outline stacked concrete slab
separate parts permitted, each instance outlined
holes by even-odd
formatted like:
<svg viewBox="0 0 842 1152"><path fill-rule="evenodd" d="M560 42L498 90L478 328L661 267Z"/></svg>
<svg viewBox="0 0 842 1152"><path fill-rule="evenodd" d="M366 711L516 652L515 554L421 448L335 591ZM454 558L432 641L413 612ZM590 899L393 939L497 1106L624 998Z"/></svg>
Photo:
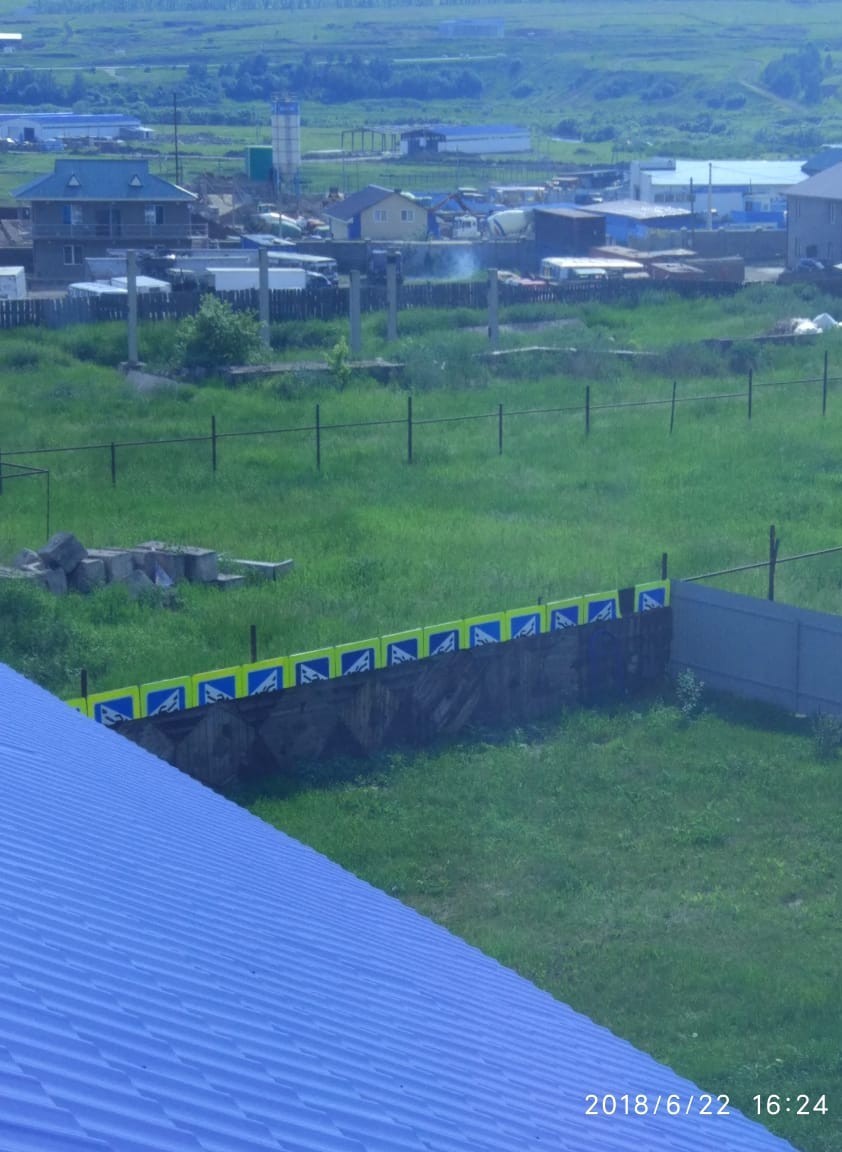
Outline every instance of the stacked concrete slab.
<svg viewBox="0 0 842 1152"><path fill-rule="evenodd" d="M213 585L222 589L235 588L245 583L247 573L261 579L276 580L293 568L291 560L276 563L246 560L230 562L240 570L236 573L220 573L218 552L194 546L171 545L160 541L147 541L130 548L114 548L86 549L71 532L57 532L40 550L22 549L7 568L0 566L0 579L29 580L57 595L73 590L86 594L105 584L117 582L127 584L132 595L137 596L154 587L169 587L183 581Z"/></svg>

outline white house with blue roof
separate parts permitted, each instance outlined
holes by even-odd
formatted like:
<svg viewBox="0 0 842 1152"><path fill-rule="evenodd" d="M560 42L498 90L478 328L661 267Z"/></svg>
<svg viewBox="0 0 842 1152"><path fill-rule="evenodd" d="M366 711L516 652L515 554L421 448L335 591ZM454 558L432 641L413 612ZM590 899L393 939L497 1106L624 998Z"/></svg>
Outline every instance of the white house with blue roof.
<svg viewBox="0 0 842 1152"><path fill-rule="evenodd" d="M3 1152L605 1152L790 1152L792 1147L740 1113L700 1115L700 1089L415 912L119 736L80 715L7 667L0 665L0 1145ZM651 1103L648 1115L608 1114L602 1099L644 1094ZM666 1098L681 1102L681 1115L668 1115ZM589 1095L601 1102L589 1115Z"/></svg>

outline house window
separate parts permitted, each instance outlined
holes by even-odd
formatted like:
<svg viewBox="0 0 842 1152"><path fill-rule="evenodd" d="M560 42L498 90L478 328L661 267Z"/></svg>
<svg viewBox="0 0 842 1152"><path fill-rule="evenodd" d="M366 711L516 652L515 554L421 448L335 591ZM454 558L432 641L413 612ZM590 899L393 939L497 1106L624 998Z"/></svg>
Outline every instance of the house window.
<svg viewBox="0 0 842 1152"><path fill-rule="evenodd" d="M77 204L63 204L61 207L62 224L66 226L78 226L82 224L82 206Z"/></svg>
<svg viewBox="0 0 842 1152"><path fill-rule="evenodd" d="M64 264L69 266L74 265L81 265L83 262L83 251L81 245L72 244L63 246Z"/></svg>
<svg viewBox="0 0 842 1152"><path fill-rule="evenodd" d="M414 222L415 218L415 209L401 209L401 222Z"/></svg>
<svg viewBox="0 0 842 1152"><path fill-rule="evenodd" d="M375 223L385 223L388 219L388 214L387 210L375 208L373 211L373 219Z"/></svg>
<svg viewBox="0 0 842 1152"><path fill-rule="evenodd" d="M164 209L162 205L146 205L144 208L144 220L146 225L151 227L163 225L164 221Z"/></svg>

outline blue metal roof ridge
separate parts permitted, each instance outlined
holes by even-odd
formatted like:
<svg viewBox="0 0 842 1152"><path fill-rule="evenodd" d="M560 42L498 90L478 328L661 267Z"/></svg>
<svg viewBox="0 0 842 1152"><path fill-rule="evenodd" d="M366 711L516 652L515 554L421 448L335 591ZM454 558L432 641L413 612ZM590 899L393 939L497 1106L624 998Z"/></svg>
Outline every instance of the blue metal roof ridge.
<svg viewBox="0 0 842 1152"><path fill-rule="evenodd" d="M70 201L106 201L119 200L142 201L193 201L198 198L195 194L148 171L148 160L120 159L111 160L91 159L64 159L55 161L54 171L37 178L11 192L13 198L21 200ZM136 176L139 182L135 186L131 183ZM76 182L72 184L67 183L74 177Z"/></svg>
<svg viewBox="0 0 842 1152"><path fill-rule="evenodd" d="M743 1116L585 1116L585 1093L677 1095L685 1102L700 1089L434 923L109 730L90 721L4 665L0 665L0 1054L0 1147L5 1152L395 1152L641 1152L784 1152L792 1146Z"/></svg>

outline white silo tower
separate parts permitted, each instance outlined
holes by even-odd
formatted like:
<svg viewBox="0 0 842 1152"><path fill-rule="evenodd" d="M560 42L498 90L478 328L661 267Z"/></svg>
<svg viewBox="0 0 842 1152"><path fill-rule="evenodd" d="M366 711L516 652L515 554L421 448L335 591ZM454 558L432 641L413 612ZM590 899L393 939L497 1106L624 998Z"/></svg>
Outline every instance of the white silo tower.
<svg viewBox="0 0 842 1152"><path fill-rule="evenodd" d="M272 106L271 126L272 130L272 159L277 187L287 188L298 183L301 163L300 130L300 113L298 101L290 98L274 99Z"/></svg>

